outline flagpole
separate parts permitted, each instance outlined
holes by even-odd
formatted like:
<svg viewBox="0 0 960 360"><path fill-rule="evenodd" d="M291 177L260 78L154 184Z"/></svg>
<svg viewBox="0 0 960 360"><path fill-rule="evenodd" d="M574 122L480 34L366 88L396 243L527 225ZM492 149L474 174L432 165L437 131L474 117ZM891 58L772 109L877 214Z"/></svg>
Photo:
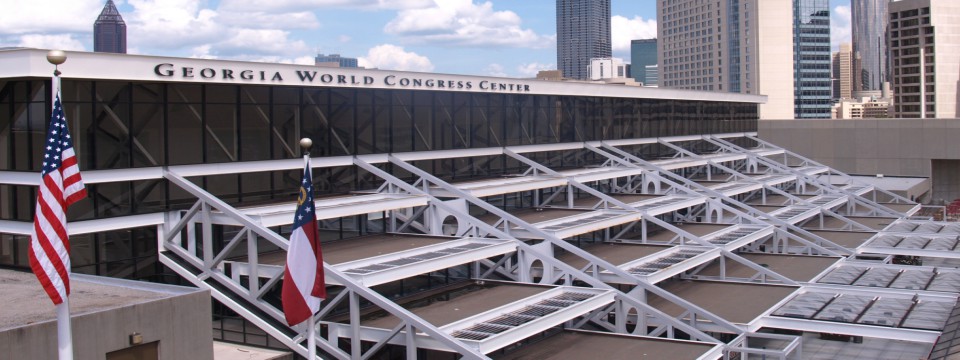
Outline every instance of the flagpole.
<svg viewBox="0 0 960 360"><path fill-rule="evenodd" d="M72 340L71 321L69 305L69 296L64 296L61 303L56 305L57 317L57 328L59 360L73 360L73 347ZM47 53L46 59L56 67L51 80L52 95L51 102L52 109L55 107L55 102L60 93L60 77L61 73L57 67L66 61L66 54L60 50L52 50ZM68 280L71 269L68 266L66 269Z"/></svg>
<svg viewBox="0 0 960 360"><path fill-rule="evenodd" d="M311 314L307 321L307 336L308 340L307 344L308 350L308 360L316 360L316 345L315 330L316 332L315 314L311 310ZM304 167L305 171L312 171L309 166L310 155L309 151L312 145L312 139L304 137L300 141L300 145L303 149L303 153Z"/></svg>

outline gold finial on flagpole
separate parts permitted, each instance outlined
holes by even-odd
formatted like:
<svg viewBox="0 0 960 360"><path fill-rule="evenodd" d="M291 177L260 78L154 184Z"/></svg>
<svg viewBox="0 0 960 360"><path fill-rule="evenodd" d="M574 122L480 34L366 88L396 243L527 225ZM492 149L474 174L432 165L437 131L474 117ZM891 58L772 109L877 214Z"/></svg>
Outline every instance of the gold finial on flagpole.
<svg viewBox="0 0 960 360"><path fill-rule="evenodd" d="M52 50L47 53L46 58L51 64L55 65L55 70L53 75L58 76L61 74L57 66L62 64L66 61L67 57L64 51L60 50Z"/></svg>
<svg viewBox="0 0 960 360"><path fill-rule="evenodd" d="M309 151L313 144L312 140L309 138L305 137L301 139L299 143L305 154L309 155Z"/></svg>

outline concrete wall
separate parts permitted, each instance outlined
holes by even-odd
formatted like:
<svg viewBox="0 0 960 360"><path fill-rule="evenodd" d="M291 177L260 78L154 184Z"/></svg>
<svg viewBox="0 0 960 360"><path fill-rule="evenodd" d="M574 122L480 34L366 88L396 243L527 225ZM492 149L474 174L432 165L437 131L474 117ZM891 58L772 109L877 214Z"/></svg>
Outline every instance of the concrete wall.
<svg viewBox="0 0 960 360"><path fill-rule="evenodd" d="M960 192L960 166L940 168L934 178L933 160L960 160L960 119L872 119L868 120L770 120L760 121L758 131L761 138L849 174L933 177L933 199L954 199L948 194Z"/></svg>
<svg viewBox="0 0 960 360"><path fill-rule="evenodd" d="M72 325L75 359L104 360L106 353L130 347L129 335L136 332L142 334L144 344L159 340L160 359L172 360L187 359L213 359L210 292L200 291L122 307L72 316ZM0 331L0 359L57 359L57 333L55 320ZM55 311L47 298L37 299L37 306L49 307L51 312Z"/></svg>
<svg viewBox="0 0 960 360"><path fill-rule="evenodd" d="M946 203L950 203L953 199L960 199L960 160L933 160L933 172L932 176L933 182L942 185L933 189L933 201L938 204L941 199Z"/></svg>

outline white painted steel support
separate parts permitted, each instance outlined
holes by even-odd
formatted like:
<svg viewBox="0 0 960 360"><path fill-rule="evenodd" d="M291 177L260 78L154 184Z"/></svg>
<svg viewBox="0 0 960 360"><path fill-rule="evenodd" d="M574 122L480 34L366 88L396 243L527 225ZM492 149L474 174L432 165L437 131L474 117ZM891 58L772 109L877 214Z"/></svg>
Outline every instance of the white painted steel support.
<svg viewBox="0 0 960 360"><path fill-rule="evenodd" d="M188 251L171 241L178 237L179 232L173 232L164 242L164 250L174 253L202 272L197 276L161 252L161 261L195 284L203 288L210 289L215 298L257 325L292 349L305 357L307 350L301 343L288 335L289 330L275 329L271 323L260 318L256 311L261 311L278 321L283 321L282 313L277 309L228 277L218 268L219 264L213 261L215 257L212 253L212 238L204 237L203 247L209 247L211 251L205 251L203 259L196 258L196 254ZM420 330L439 343L469 359L486 359L486 356L471 348L372 290L356 283L349 277L325 263L324 266L325 276L345 286L350 293L359 296ZM281 250L286 250L288 241L271 230L254 221L239 211L177 174L169 172L166 177L170 182L182 188L200 200L201 208L214 208L230 217ZM325 341L317 344L327 353L342 359L354 357L359 358L361 354L349 354L337 348L335 344ZM248 309L241 304L234 301L217 287L206 282L217 282L256 307L257 310ZM182 229L193 222L193 217L184 217L172 229ZM270 288L277 285L279 277L271 278L261 290L261 294ZM193 216L203 215L202 209ZM205 223L202 227L209 227L210 223Z"/></svg>
<svg viewBox="0 0 960 360"><path fill-rule="evenodd" d="M604 260L600 259L581 249L553 236L526 222L502 210L466 193L422 170L393 157L389 157L391 163L435 185L441 186L448 191L456 193L474 205L494 214L512 224L519 225L525 230L545 239L547 243L560 247L585 259L589 259L606 270L669 301L698 314L729 331L737 334L741 332L740 328L724 319L678 297L651 284L640 281L633 276ZM562 269L566 273L584 277L580 279L596 287L613 288L608 285L561 262L556 262L551 266ZM360 163L358 158L357 165L385 179L393 177L369 164ZM520 249L536 254L540 252L522 242L518 242ZM631 209L628 205L616 200L607 197L607 200L625 209ZM552 257L540 255L540 261L551 262ZM512 237L495 229L492 234L500 234L505 238ZM590 192L604 198L606 195L589 188ZM482 227L486 225L478 222L477 226ZM456 214L456 209L450 211ZM642 307L649 307L645 303Z"/></svg>

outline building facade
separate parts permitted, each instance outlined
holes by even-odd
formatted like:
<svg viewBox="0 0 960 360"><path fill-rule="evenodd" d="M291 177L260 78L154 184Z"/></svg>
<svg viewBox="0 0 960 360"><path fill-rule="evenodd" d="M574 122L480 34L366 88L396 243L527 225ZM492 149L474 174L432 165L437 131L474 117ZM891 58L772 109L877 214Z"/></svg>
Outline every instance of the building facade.
<svg viewBox="0 0 960 360"><path fill-rule="evenodd" d="M616 79L629 77L628 70L622 59L618 58L596 58L591 60L589 70L589 79L593 80Z"/></svg>
<svg viewBox="0 0 960 360"><path fill-rule="evenodd" d="M70 207L70 221L115 219L117 230L72 235L74 272L141 279L163 275L157 259L157 233L154 224L120 226L185 206L183 194L153 175L142 175L167 166L209 166L213 164L259 162L297 157L297 140L310 136L314 141L314 157L480 148L514 145L755 131L758 97L604 85L354 69L250 63L238 65L215 61L70 52L63 69L63 98L81 168L87 173L122 179L121 173L145 172L129 181L98 183L85 174L91 199ZM33 217L36 187L29 186L39 172L43 131L50 115L49 72L26 73L23 67L4 66L0 78L0 199L0 265L26 268L28 236L14 234L6 224L28 225ZM294 173L262 174L205 174L198 177L218 195L235 204L272 200L295 192L299 183ZM350 173L330 174L331 180L315 187L323 194L365 187L365 178ZM0 51L0 63L33 62L45 70L44 52L35 50ZM437 176L453 176L452 172L436 168Z"/></svg>
<svg viewBox="0 0 960 360"><path fill-rule="evenodd" d="M887 8L890 0L851 0L851 14L852 48L855 57L854 82L854 91L869 90L881 90L883 82L889 82L890 78L888 73L890 64L887 37L888 33Z"/></svg>
<svg viewBox="0 0 960 360"><path fill-rule="evenodd" d="M592 58L608 58L612 56L611 33L611 15L610 0L556 0L557 42L557 64L564 78L580 80L587 80L589 75L588 70Z"/></svg>
<svg viewBox="0 0 960 360"><path fill-rule="evenodd" d="M833 53L833 100L838 101L842 99L849 99L853 97L853 63L852 48L850 43L841 43L838 52Z"/></svg>
<svg viewBox="0 0 960 360"><path fill-rule="evenodd" d="M659 65L649 65L645 67L645 77L642 82L644 86L655 87L659 87Z"/></svg>
<svg viewBox="0 0 960 360"><path fill-rule="evenodd" d="M290 229L304 173L300 138L314 139L309 155L328 295L312 328L324 358L435 359L543 359L564 345L567 358L587 358L608 347L610 360L633 359L640 351L654 358L792 357L818 355L818 332L865 337L862 343L888 345L890 339L911 341L896 348L914 358L925 357L939 340L952 341L947 322L960 294L960 270L937 269L949 277L936 282L930 266L901 277L899 265L871 262L887 285L900 278L902 287L876 290L850 280L853 253L888 259L903 252L883 245L903 229L941 229L939 224L918 219L919 204L818 164L756 137L759 95L471 76L197 59L71 52L63 70L63 100L89 196L72 206L68 215L75 271L157 281L166 277L184 280L212 294L215 333L238 342L258 337L266 344L306 354L302 332L284 322L279 296ZM44 50L0 50L0 263L23 269L52 90ZM910 248L910 253L956 258L949 250ZM939 236L956 244L957 225ZM901 315L893 318L875 309L874 302ZM785 330L774 334L735 326Z"/></svg>
<svg viewBox="0 0 960 360"><path fill-rule="evenodd" d="M789 0L755 1L727 0L718 2L694 0L667 0L657 2L658 30L658 45L660 57L660 87L768 95L768 102L760 107L760 117L766 119L785 119L794 117L794 88L793 29L782 24L793 22L793 2Z"/></svg>
<svg viewBox="0 0 960 360"><path fill-rule="evenodd" d="M880 119L889 117L890 99L881 97L864 97L860 98L848 98L842 99L832 106L831 113L831 119Z"/></svg>
<svg viewBox="0 0 960 360"><path fill-rule="evenodd" d="M794 0L794 62L795 80L795 118L829 118L831 103L831 63L830 6L828 0Z"/></svg>
<svg viewBox="0 0 960 360"><path fill-rule="evenodd" d="M358 59L356 58L341 57L341 55L337 54L332 54L326 55L322 54L318 54L315 58L315 64L319 66L330 66L350 68L358 68Z"/></svg>
<svg viewBox="0 0 960 360"><path fill-rule="evenodd" d="M890 26L888 35L891 54L894 98L894 116L900 118L957 118L957 84L960 79L960 3L949 1L903 0L889 3Z"/></svg>
<svg viewBox="0 0 960 360"><path fill-rule="evenodd" d="M126 26L121 15L112 0L108 0L94 24L94 52L127 53L126 32Z"/></svg>
<svg viewBox="0 0 960 360"><path fill-rule="evenodd" d="M647 81L648 77L646 73L648 66L659 64L658 57L657 39L636 39L631 41L631 61L632 69L630 75L637 81L646 85L656 85L656 77L654 77L654 82L650 84Z"/></svg>

